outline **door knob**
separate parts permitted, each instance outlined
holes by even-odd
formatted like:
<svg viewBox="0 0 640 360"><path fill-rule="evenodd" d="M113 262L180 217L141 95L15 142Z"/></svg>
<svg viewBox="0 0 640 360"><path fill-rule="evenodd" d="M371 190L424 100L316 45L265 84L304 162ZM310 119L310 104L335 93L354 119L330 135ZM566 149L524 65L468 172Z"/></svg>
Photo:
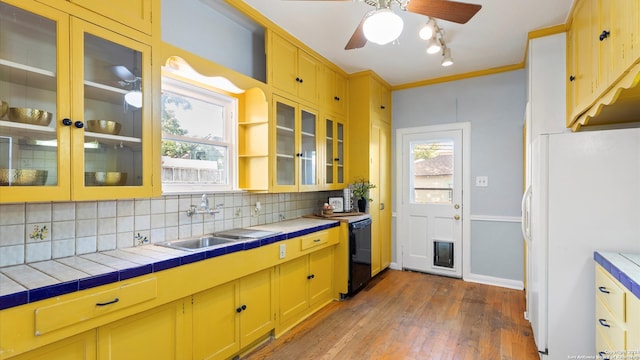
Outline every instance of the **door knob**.
<svg viewBox="0 0 640 360"><path fill-rule="evenodd" d="M460 218L460 215L456 215L458 214L454 215L454 220L460 220L461 216Z"/></svg>

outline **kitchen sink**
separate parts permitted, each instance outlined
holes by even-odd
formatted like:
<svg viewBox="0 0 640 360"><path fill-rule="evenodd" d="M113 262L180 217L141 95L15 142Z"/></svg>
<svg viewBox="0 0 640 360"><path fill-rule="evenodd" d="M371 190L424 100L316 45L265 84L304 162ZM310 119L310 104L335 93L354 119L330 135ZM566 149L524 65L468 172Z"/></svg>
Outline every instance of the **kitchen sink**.
<svg viewBox="0 0 640 360"><path fill-rule="evenodd" d="M235 239L224 238L215 236L204 236L199 238L161 242L156 244L157 245L176 249L192 251L200 249L213 247L227 244L232 243L236 241Z"/></svg>
<svg viewBox="0 0 640 360"><path fill-rule="evenodd" d="M269 231L240 228L216 233L198 238L172 241L168 241L157 243L154 245L189 251L194 251L207 248L220 247L231 243L259 239L279 234L282 232L274 231Z"/></svg>

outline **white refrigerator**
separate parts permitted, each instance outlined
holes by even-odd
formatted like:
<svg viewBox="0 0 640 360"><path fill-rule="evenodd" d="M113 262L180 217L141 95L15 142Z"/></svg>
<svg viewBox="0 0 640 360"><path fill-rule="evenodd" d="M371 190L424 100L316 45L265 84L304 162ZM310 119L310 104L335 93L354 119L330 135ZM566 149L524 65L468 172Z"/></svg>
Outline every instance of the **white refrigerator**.
<svg viewBox="0 0 640 360"><path fill-rule="evenodd" d="M536 343L542 359L563 360L574 358L595 358L595 334L594 251L627 252L640 253L640 129L632 129L589 131L535 136L528 150L530 181L523 198L523 229L527 250L526 289L527 316L531 323Z"/></svg>

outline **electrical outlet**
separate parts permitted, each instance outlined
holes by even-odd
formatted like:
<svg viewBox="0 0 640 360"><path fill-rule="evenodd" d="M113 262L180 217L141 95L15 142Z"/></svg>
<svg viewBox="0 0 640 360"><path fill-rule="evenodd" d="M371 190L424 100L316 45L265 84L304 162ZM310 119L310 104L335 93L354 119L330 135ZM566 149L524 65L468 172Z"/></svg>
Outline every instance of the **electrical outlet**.
<svg viewBox="0 0 640 360"><path fill-rule="evenodd" d="M285 258L286 254L286 244L280 244L279 251L279 258L281 259Z"/></svg>
<svg viewBox="0 0 640 360"><path fill-rule="evenodd" d="M488 187L488 176L477 176L476 179L476 186L479 187Z"/></svg>
<svg viewBox="0 0 640 360"><path fill-rule="evenodd" d="M257 213L261 211L261 204L258 200L255 204L255 212Z"/></svg>

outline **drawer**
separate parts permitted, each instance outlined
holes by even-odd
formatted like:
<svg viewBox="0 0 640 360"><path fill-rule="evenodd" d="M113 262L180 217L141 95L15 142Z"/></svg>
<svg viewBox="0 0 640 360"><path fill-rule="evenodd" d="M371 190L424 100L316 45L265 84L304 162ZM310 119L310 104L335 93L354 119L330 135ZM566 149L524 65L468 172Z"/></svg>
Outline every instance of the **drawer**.
<svg viewBox="0 0 640 360"><path fill-rule="evenodd" d="M322 232L317 232L309 235L301 237L300 241L301 247L300 247L302 251L321 245L328 243L329 237L327 231L320 231Z"/></svg>
<svg viewBox="0 0 640 360"><path fill-rule="evenodd" d="M596 297L602 301L616 318L623 322L626 320L625 315L625 291L601 266L597 265L596 268L595 280L596 288Z"/></svg>
<svg viewBox="0 0 640 360"><path fill-rule="evenodd" d="M90 294L77 298L46 306L40 307L35 309L35 335L37 336L109 313L146 301L153 299L157 296L157 283L156 278L152 278L141 281L126 283L116 288Z"/></svg>
<svg viewBox="0 0 640 360"><path fill-rule="evenodd" d="M596 317L595 322L596 329L603 337L610 346L612 350L621 351L625 349L625 330L624 323L612 314L609 311L604 303L597 299L596 302Z"/></svg>

